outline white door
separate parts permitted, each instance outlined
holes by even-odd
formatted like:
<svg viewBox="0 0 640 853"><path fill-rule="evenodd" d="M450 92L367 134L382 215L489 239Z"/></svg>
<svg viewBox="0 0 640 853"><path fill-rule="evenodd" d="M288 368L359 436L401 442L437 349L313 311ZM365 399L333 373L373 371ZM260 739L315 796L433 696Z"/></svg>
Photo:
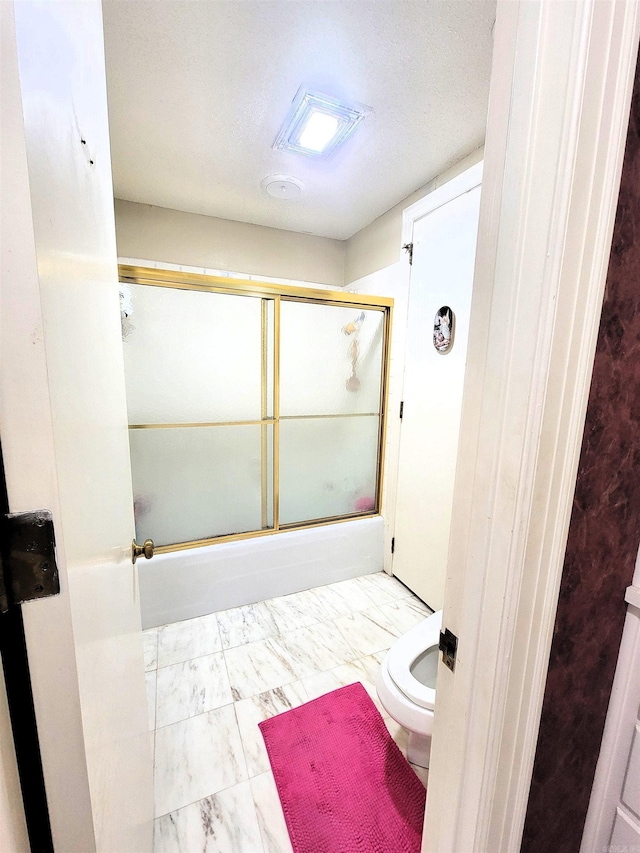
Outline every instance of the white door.
<svg viewBox="0 0 640 853"><path fill-rule="evenodd" d="M604 850L640 850L640 681L637 676L640 669L640 551L632 584L627 588L625 598L627 609L618 659L594 781L580 849L581 853Z"/></svg>
<svg viewBox="0 0 640 853"><path fill-rule="evenodd" d="M0 416L9 501L12 511L48 508L54 513L61 594L22 606L46 790L56 853L104 851L143 853L152 849L152 761L147 722L137 577L130 557L133 521L120 324L101 11L99 0L76 3L26 2L0 4L2 32L2 227Z"/></svg>
<svg viewBox="0 0 640 853"><path fill-rule="evenodd" d="M0 665L0 852L5 853L24 853L29 847L20 785L19 781L5 686L4 675Z"/></svg>
<svg viewBox="0 0 640 853"><path fill-rule="evenodd" d="M437 610L442 607L451 516L472 291L481 187L477 186L441 205L416 221L413 230L413 259L410 282L407 336L394 543L393 573L432 608ZM446 305L453 311L453 342L446 354L435 349L433 341L434 317ZM471 170L475 176L481 166Z"/></svg>

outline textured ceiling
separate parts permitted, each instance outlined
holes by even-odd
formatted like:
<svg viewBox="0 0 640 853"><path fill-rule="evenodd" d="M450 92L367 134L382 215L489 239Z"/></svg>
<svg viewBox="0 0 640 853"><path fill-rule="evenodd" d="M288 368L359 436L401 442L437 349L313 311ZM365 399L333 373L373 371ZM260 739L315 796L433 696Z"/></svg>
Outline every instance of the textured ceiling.
<svg viewBox="0 0 640 853"><path fill-rule="evenodd" d="M483 143L488 95L495 1L475 0L314 0L103 0L113 169L116 198L341 239L346 239L436 175ZM294 96L301 84L333 96L366 104L373 110L342 150L330 161L314 161L270 148ZM260 188L261 180L271 174L291 174L306 183L305 195L291 202L269 197Z"/></svg>

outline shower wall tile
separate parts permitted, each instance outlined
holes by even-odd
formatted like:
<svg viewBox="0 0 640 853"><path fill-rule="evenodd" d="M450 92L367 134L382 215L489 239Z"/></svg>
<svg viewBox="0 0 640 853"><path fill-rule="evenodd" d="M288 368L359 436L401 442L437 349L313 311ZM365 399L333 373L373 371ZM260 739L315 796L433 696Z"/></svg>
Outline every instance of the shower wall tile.
<svg viewBox="0 0 640 853"><path fill-rule="evenodd" d="M247 779L247 773L240 735L233 706L229 705L156 730L155 758L155 810L157 818Z"/></svg>
<svg viewBox="0 0 640 853"><path fill-rule="evenodd" d="M614 233L561 584L522 848L523 853L578 850L589 802L625 618L624 592L632 580L640 530L640 68L637 72Z"/></svg>
<svg viewBox="0 0 640 853"><path fill-rule="evenodd" d="M287 829L279 797L272 772L269 771L251 779L250 783L255 805L263 846L265 853L294 853Z"/></svg>
<svg viewBox="0 0 640 853"><path fill-rule="evenodd" d="M162 667L221 651L222 647L216 614L212 614L163 626L158 629L158 666Z"/></svg>
<svg viewBox="0 0 640 853"><path fill-rule="evenodd" d="M306 691L300 682L295 682L235 703L235 709L250 778L271 769L263 738L258 726L260 722L291 709L295 708L309 700Z"/></svg>
<svg viewBox="0 0 640 853"><path fill-rule="evenodd" d="M208 853L261 853L263 849L251 786L248 782L242 782L216 794L197 801L157 819L154 828L154 853L196 853L200 851Z"/></svg>
<svg viewBox="0 0 640 853"><path fill-rule="evenodd" d="M389 648L394 641L401 633L379 607L337 618L333 623L348 643L355 650L355 658L363 657Z"/></svg>
<svg viewBox="0 0 640 853"><path fill-rule="evenodd" d="M222 651L188 661L161 668L157 671L157 699L156 722L158 728L214 709L229 704L233 701Z"/></svg>
<svg viewBox="0 0 640 853"><path fill-rule="evenodd" d="M217 616L223 650L240 645L256 641L279 634L279 630L267 605L263 602L257 603L217 612Z"/></svg>

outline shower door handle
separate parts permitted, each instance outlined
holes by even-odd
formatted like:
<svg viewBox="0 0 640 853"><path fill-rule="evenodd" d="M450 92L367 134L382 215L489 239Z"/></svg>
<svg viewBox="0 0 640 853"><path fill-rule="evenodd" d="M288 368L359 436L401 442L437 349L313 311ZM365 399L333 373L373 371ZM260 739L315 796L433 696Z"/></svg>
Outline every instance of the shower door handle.
<svg viewBox="0 0 640 853"><path fill-rule="evenodd" d="M135 564L138 557L144 556L147 559L151 559L154 554L154 542L150 539L145 540L142 545L138 545L134 539L132 542L132 563Z"/></svg>

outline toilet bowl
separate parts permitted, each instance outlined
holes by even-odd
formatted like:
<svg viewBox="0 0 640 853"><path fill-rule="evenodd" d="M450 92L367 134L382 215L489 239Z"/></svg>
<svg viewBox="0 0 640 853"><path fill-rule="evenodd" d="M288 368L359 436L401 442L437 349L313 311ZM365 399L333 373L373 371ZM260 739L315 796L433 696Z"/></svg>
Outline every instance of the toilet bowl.
<svg viewBox="0 0 640 853"><path fill-rule="evenodd" d="M391 717L409 731L407 758L412 763L428 769L429 762L435 703L439 637L442 623L442 611L438 611L425 619L402 636L392 645L382 663L376 679L376 689L381 703Z"/></svg>

